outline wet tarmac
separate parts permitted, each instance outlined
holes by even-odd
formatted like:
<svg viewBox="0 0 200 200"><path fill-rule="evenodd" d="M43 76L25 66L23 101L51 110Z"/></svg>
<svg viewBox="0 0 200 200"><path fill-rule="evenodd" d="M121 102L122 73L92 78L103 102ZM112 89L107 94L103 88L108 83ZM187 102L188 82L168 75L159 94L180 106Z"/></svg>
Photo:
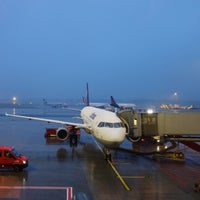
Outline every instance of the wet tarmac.
<svg viewBox="0 0 200 200"><path fill-rule="evenodd" d="M82 131L81 134L80 144L75 148L70 148L68 142L59 142L54 139L45 139L44 135L46 127L59 127L58 125L35 121L6 117L2 116L4 112L12 112L12 109L0 108L0 132L1 140L0 145L5 145L14 146L18 152L26 155L29 159L29 166L21 172L17 173L10 170L0 170L0 199L22 199L53 200L51 199L62 200L67 199L67 193L72 187L73 199L103 200L114 200L129 199L142 200L146 199L151 200L174 200L172 199L192 200L200 198L200 193L194 192L194 183L200 180L200 155L197 153L183 146L179 147L185 155L185 162L163 161L162 162L154 161L149 155L145 156L133 154L116 150L112 150L112 154L113 162L111 163L105 161L100 145L94 141L93 137ZM19 109L15 111L19 114L31 115L50 118L54 118L69 121L73 121L72 117L73 115L70 111L55 109L45 110L38 108ZM131 144L127 141L121 146L131 148ZM73 114L78 117L78 113Z"/></svg>

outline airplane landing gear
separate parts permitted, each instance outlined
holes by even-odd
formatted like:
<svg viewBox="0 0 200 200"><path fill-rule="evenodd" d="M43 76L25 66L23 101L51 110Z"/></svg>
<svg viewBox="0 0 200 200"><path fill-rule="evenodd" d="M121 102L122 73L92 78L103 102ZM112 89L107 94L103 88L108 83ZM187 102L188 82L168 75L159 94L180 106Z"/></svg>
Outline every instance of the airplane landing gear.
<svg viewBox="0 0 200 200"><path fill-rule="evenodd" d="M70 137L70 147L77 147L77 145L78 139L77 134L73 133L75 134L71 134Z"/></svg>
<svg viewBox="0 0 200 200"><path fill-rule="evenodd" d="M112 156L109 148L105 147L104 146L104 150L103 148L105 156L105 160L108 161L108 159L111 163L112 161Z"/></svg>

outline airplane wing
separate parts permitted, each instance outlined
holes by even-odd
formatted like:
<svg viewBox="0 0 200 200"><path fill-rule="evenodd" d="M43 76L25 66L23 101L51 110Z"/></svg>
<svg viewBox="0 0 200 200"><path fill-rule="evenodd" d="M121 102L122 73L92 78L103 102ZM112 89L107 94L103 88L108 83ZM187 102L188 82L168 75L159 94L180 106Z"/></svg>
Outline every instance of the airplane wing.
<svg viewBox="0 0 200 200"><path fill-rule="evenodd" d="M43 122L53 123L65 125L69 125L74 126L77 128L89 129L91 128L86 125L87 124L76 123L63 121L50 119L42 118L33 117L20 115L11 114L5 113L6 116L9 116L18 118L22 118L30 120L45 121Z"/></svg>

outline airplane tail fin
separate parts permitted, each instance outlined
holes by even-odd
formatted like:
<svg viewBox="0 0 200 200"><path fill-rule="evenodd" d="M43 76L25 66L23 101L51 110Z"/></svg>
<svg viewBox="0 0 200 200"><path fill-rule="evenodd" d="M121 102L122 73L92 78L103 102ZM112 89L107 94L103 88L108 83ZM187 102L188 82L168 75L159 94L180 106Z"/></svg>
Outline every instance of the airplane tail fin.
<svg viewBox="0 0 200 200"><path fill-rule="evenodd" d="M84 97L85 96L82 97L84 106L89 106L89 93L88 82L86 85L86 96Z"/></svg>
<svg viewBox="0 0 200 200"><path fill-rule="evenodd" d="M121 108L119 106L114 99L113 96L110 96L111 101L110 105L117 108Z"/></svg>

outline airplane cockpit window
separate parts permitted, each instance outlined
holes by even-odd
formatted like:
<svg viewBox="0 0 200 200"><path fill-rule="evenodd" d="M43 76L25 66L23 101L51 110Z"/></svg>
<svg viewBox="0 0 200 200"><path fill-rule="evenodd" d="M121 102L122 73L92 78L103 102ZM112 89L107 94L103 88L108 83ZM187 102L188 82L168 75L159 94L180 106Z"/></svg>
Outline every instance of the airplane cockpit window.
<svg viewBox="0 0 200 200"><path fill-rule="evenodd" d="M102 127L113 128L117 128L124 127L122 123L119 122L115 123L104 122L100 122L98 125L98 127Z"/></svg>
<svg viewBox="0 0 200 200"><path fill-rule="evenodd" d="M113 123L110 123L106 122L105 125L105 127L112 128L113 128Z"/></svg>
<svg viewBox="0 0 200 200"><path fill-rule="evenodd" d="M114 123L114 127L117 128L122 127L122 124L120 123Z"/></svg>
<svg viewBox="0 0 200 200"><path fill-rule="evenodd" d="M104 122L100 122L98 125L98 127L104 127Z"/></svg>

